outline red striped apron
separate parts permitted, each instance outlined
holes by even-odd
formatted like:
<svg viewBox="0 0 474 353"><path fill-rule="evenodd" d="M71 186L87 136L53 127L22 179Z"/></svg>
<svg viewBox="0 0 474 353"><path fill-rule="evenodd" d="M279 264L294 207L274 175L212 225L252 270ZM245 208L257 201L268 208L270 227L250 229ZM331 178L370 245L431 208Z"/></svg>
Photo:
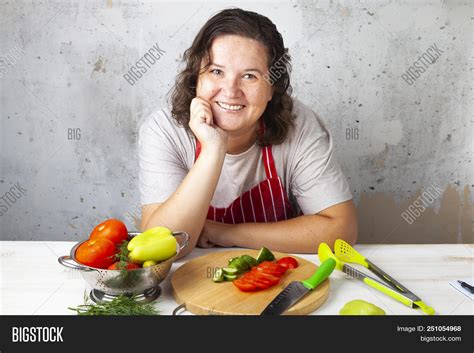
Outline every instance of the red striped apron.
<svg viewBox="0 0 474 353"><path fill-rule="evenodd" d="M250 189L232 202L228 207L222 208L214 207L210 205L207 216L207 219L229 224L233 224L253 222L273 222L280 221L295 217L303 213L296 213L288 199L287 194L280 178L277 173L272 153L272 145L262 147L262 161L265 167L266 179ZM201 150L200 142L196 139L196 146L195 161L198 158ZM264 129L262 122L260 125L261 132Z"/></svg>

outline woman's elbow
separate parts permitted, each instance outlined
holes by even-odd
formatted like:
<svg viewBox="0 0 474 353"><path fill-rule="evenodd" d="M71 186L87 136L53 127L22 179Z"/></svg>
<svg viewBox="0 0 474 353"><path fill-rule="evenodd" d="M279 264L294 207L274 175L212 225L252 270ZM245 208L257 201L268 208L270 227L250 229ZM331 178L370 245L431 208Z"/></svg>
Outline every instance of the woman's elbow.
<svg viewBox="0 0 474 353"><path fill-rule="evenodd" d="M358 236L358 227L357 220L356 218L355 222L350 222L345 228L345 232L341 235L343 235L343 239L351 245L353 245L357 242Z"/></svg>
<svg viewBox="0 0 474 353"><path fill-rule="evenodd" d="M333 242L337 239L342 239L351 245L353 245L357 242L358 236L358 227L357 212L351 212L338 220L337 225L333 234Z"/></svg>

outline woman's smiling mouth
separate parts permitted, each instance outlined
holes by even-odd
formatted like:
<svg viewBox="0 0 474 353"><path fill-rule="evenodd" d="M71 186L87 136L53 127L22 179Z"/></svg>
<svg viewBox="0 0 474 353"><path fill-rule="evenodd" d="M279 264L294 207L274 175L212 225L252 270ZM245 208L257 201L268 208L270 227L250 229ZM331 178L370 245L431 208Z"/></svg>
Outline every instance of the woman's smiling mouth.
<svg viewBox="0 0 474 353"><path fill-rule="evenodd" d="M216 104L221 108L224 110L229 111L239 111L246 107L244 106L246 105L241 105L229 104L222 102L216 101Z"/></svg>

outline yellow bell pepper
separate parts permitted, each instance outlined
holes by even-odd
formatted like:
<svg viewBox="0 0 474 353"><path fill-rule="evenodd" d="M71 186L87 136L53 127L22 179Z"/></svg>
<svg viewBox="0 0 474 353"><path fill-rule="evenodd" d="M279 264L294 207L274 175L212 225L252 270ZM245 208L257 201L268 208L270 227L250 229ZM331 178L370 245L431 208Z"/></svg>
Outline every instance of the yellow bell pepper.
<svg viewBox="0 0 474 353"><path fill-rule="evenodd" d="M132 262L140 264L146 261L153 261L158 262L167 260L176 254L177 248L177 242L171 231L167 228L163 227L154 227L132 238L128 244L127 249L130 251L128 256Z"/></svg>

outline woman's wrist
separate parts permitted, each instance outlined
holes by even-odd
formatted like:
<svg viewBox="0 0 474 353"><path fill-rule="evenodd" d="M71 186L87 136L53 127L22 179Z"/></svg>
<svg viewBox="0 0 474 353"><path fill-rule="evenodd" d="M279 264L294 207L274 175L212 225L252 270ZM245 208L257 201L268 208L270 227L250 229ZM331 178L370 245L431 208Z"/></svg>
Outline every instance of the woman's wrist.
<svg viewBox="0 0 474 353"><path fill-rule="evenodd" d="M208 144L204 146L202 146L202 147L200 155L210 156L212 157L216 157L223 160L224 159L227 152L226 147L220 144Z"/></svg>
<svg viewBox="0 0 474 353"><path fill-rule="evenodd" d="M225 154L227 151L227 144L217 140L215 140L213 141L201 142L201 145L202 151L206 151L205 150L223 153Z"/></svg>

